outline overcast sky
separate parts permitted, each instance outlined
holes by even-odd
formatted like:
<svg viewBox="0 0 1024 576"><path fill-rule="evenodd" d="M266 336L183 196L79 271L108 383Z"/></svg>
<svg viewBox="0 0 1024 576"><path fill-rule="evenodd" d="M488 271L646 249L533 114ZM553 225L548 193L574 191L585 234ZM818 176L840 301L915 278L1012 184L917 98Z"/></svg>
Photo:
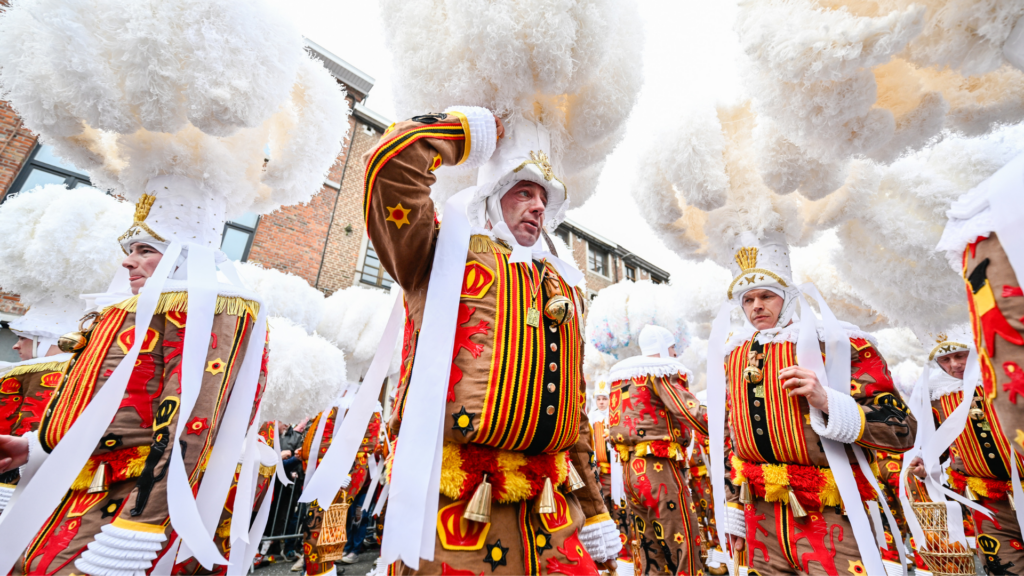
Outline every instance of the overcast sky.
<svg viewBox="0 0 1024 576"><path fill-rule="evenodd" d="M638 5L645 24L646 40L643 64L646 78L639 102L633 111L626 137L609 159L595 195L582 207L569 212L570 218L631 250L655 264L673 273L673 280L683 280L687 266L661 243L639 215L630 193L638 152L648 145L660 119L694 106L712 106L718 101L732 101L739 97L741 91L736 73L737 41L732 29L736 8L734 2L685 0L639 0ZM365 105L392 120L396 120L393 106L390 55L384 45L378 3L371 0L278 0L292 16L304 35L371 76L377 80Z"/></svg>

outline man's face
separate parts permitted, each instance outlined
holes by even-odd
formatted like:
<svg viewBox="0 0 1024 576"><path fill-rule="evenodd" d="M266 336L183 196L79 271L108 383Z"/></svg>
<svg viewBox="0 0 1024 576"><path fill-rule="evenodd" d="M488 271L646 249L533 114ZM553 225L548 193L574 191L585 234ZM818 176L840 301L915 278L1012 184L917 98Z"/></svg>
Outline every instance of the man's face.
<svg viewBox="0 0 1024 576"><path fill-rule="evenodd" d="M609 400L608 396L600 395L595 396L595 402L597 409L602 410L607 410L609 405Z"/></svg>
<svg viewBox="0 0 1024 576"><path fill-rule="evenodd" d="M29 338L19 337L17 341L12 348L17 352L21 361L29 360L33 358L33 341Z"/></svg>
<svg viewBox="0 0 1024 576"><path fill-rule="evenodd" d="M139 290L144 286L148 278L151 277L158 265L163 255L156 249L146 244L140 243L133 244L129 254L122 263L122 266L128 270L131 289L133 294L138 294Z"/></svg>
<svg viewBox="0 0 1024 576"><path fill-rule="evenodd" d="M668 356L674 358L678 357L677 350L676 352L675 343L668 348Z"/></svg>
<svg viewBox="0 0 1024 576"><path fill-rule="evenodd" d="M519 181L505 193L500 202L505 222L520 245L530 247L536 243L541 233L547 201L547 192L541 185L528 181Z"/></svg>
<svg viewBox="0 0 1024 576"><path fill-rule="evenodd" d="M778 321L784 301L782 297L769 290L763 289L753 289L746 292L742 297L742 307L747 318L757 330L764 330L774 328Z"/></svg>
<svg viewBox="0 0 1024 576"><path fill-rule="evenodd" d="M968 351L960 351L942 356L936 359L940 367L948 374L958 379L963 379L969 353Z"/></svg>

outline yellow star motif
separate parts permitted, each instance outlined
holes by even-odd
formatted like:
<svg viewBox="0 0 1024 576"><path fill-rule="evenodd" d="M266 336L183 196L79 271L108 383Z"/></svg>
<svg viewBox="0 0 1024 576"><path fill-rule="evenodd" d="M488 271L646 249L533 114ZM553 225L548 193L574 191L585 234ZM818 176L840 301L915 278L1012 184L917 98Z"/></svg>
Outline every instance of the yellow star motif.
<svg viewBox="0 0 1024 576"><path fill-rule="evenodd" d="M756 276L754 275L750 275L752 276L746 277L746 279L747 283L751 285L756 282Z"/></svg>
<svg viewBox="0 0 1024 576"><path fill-rule="evenodd" d="M663 469L663 465L660 463L655 463L653 466L654 470L657 472L661 472Z"/></svg>
<svg viewBox="0 0 1024 576"><path fill-rule="evenodd" d="M399 230L404 224L410 224L408 218L410 211L404 207L400 202L395 207L386 207L389 213L389 214L385 221L388 222L394 222Z"/></svg>
<svg viewBox="0 0 1024 576"><path fill-rule="evenodd" d="M674 534L674 539L676 543L680 543L684 542L685 539L682 534L678 532Z"/></svg>
<svg viewBox="0 0 1024 576"><path fill-rule="evenodd" d="M1015 440L1023 449L1024 447L1024 433L1021 429L1017 429L1016 434Z"/></svg>
<svg viewBox="0 0 1024 576"><path fill-rule="evenodd" d="M862 575L866 573L866 570L861 560L849 560L849 566L848 571L852 574L858 575Z"/></svg>
<svg viewBox="0 0 1024 576"><path fill-rule="evenodd" d="M205 371L210 373L214 375L222 373L225 371L225 365L224 361L219 358L208 362L207 366Z"/></svg>

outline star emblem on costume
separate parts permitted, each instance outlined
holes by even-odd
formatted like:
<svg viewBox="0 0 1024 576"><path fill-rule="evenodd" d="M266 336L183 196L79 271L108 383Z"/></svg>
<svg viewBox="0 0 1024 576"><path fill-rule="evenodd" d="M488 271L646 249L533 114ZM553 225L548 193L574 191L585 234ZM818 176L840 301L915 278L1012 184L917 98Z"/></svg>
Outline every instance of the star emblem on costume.
<svg viewBox="0 0 1024 576"><path fill-rule="evenodd" d="M498 566L507 566L507 554L509 550L509 547L502 547L500 539L498 539L495 544L487 544L487 552L483 561L490 564L492 571L496 570Z"/></svg>
<svg viewBox="0 0 1024 576"><path fill-rule="evenodd" d="M755 283L756 282L756 278L755 274L745 278L748 284L751 285Z"/></svg>
<svg viewBox="0 0 1024 576"><path fill-rule="evenodd" d="M675 502L673 501L668 501L665 506L669 509L667 510L673 511L675 510L677 506Z"/></svg>
<svg viewBox="0 0 1024 576"><path fill-rule="evenodd" d="M683 543L685 539L683 535L678 532L674 534L673 538L676 543Z"/></svg>
<svg viewBox="0 0 1024 576"><path fill-rule="evenodd" d="M849 566L848 570L851 574L860 575L866 574L866 570L861 560L849 560Z"/></svg>
<svg viewBox="0 0 1024 576"><path fill-rule="evenodd" d="M851 395L855 395L861 393L862 389L861 383L856 380L851 380Z"/></svg>
<svg viewBox="0 0 1024 576"><path fill-rule="evenodd" d="M213 375L216 375L224 372L226 368L225 362L219 358L208 362L205 371Z"/></svg>
<svg viewBox="0 0 1024 576"><path fill-rule="evenodd" d="M550 534L543 532L538 532L535 537L535 545L537 554L542 555L546 551L552 549Z"/></svg>
<svg viewBox="0 0 1024 576"><path fill-rule="evenodd" d="M395 223L397 228L400 230L403 225L410 224L408 217L411 211L407 209L399 202L395 207L386 207L389 213L385 221Z"/></svg>
<svg viewBox="0 0 1024 576"><path fill-rule="evenodd" d="M120 508L123 502L124 498L123 497L119 499L111 499L103 506L101 518L103 519L115 516Z"/></svg>
<svg viewBox="0 0 1024 576"><path fill-rule="evenodd" d="M641 437L645 437L646 435L646 430L645 430L642 429L637 431L637 435Z"/></svg>
<svg viewBox="0 0 1024 576"><path fill-rule="evenodd" d="M659 462L655 462L653 466L654 470L657 472L661 472L663 469L663 465Z"/></svg>
<svg viewBox="0 0 1024 576"><path fill-rule="evenodd" d="M207 418L199 418L198 416L191 419L186 426L186 434L190 434L201 435L206 430L210 428Z"/></svg>
<svg viewBox="0 0 1024 576"><path fill-rule="evenodd" d="M465 406L462 406L459 412L451 415L454 422L452 429L461 432L465 437L470 432L475 431L471 420L475 414L466 412Z"/></svg>
<svg viewBox="0 0 1024 576"><path fill-rule="evenodd" d="M1023 448L1024 448L1024 433L1021 429L1017 429L1015 438L1015 442Z"/></svg>
<svg viewBox="0 0 1024 576"><path fill-rule="evenodd" d="M114 433L109 433L100 439L100 446L108 450L113 450L122 446L123 442L122 436Z"/></svg>

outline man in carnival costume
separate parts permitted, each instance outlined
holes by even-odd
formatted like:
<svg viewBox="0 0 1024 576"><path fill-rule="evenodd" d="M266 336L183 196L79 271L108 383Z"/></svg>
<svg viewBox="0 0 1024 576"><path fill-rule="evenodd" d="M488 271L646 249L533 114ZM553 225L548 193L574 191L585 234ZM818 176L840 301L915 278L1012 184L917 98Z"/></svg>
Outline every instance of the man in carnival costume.
<svg viewBox="0 0 1024 576"><path fill-rule="evenodd" d="M610 434L623 463L627 505L633 538L633 554L637 574L665 573L695 575L704 570L700 553L701 537L688 485L683 475L686 462L686 447L690 444L692 432L707 433L706 415L699 402L688 390L689 370L677 360L676 341L671 332L659 326L646 325L639 334L640 356L627 359L613 366L609 377L612 381L610 424Z"/></svg>
<svg viewBox="0 0 1024 576"><path fill-rule="evenodd" d="M731 485L727 491L724 527L739 565L764 574L821 574L860 573L883 570L865 507L877 507L877 480L860 446L903 453L912 446L916 425L894 385L886 364L870 337L853 326L836 321L819 295L824 327L817 326L813 311L802 303L803 318L794 321L797 301L805 301L801 289L816 295L816 290L793 286L788 247L781 236L770 233L763 240L746 232L737 239L733 281L728 290L729 305L742 307L746 326L729 338L724 350L729 402L724 407L732 441ZM828 373L838 381L824 387L817 374L826 375L820 354L825 351ZM850 372L835 371L836 363L848 359L832 355L849 354ZM720 314L711 340L725 339ZM708 400L713 423L718 416L713 396ZM709 388L713 393L718 375L710 371Z"/></svg>
<svg viewBox="0 0 1024 576"><path fill-rule="evenodd" d="M971 515L973 527L979 554L988 574L1018 573L1024 565L1021 530L1014 512L1010 471L1011 453L1010 444L1001 427L999 419L978 382L965 426L955 439L949 450L950 466L947 472L949 486L958 493L990 510L991 516L975 509ZM925 335L920 338L928 353L928 387L930 406L937 427L944 423L963 402L965 377L969 357L974 348L969 327L959 326L949 331L936 335ZM915 475L926 482L926 468L921 457L915 457L910 466Z"/></svg>
<svg viewBox="0 0 1024 576"><path fill-rule="evenodd" d="M384 266L405 292L407 334L413 335L402 365L415 358L411 378L399 393L392 430L399 434L392 473L392 511L398 503L404 452L437 432L436 421L421 430L407 429L410 413L425 408L413 405L419 364L431 365L419 351L438 347L428 336L437 324L454 329L453 361L437 367L448 373L443 438L437 519L429 522L435 532L433 561L420 561L421 573L455 573L462 570L500 574L535 574L565 570L597 571L594 563L613 559L620 549L619 533L606 508L591 466L590 431L584 410L583 345L579 322L584 296L573 288L582 275L548 251L541 229L564 216L567 193L552 161L548 133L541 125L521 120L512 134L505 135L502 122L483 108L459 107L397 123L367 156L365 209L369 234ZM439 234L430 192L434 170L441 166L481 166L477 186L449 200ZM454 288L459 293L445 316L426 316L424 312L435 292ZM408 538L425 538L419 525L404 527L392 522L385 524L385 548L390 534L408 529ZM445 229L464 235L452 242ZM399 573L411 572L408 566L395 565ZM431 442L423 450L435 451Z"/></svg>
<svg viewBox="0 0 1024 576"><path fill-rule="evenodd" d="M610 387L606 377L601 377L596 384L594 393L595 407L587 414L591 425L592 442L594 451L593 456L606 507L617 524L623 546L618 558L629 562L630 556L630 548L628 544L629 525L627 508L621 505L621 499L616 499L612 494L622 494L623 482L622 467L609 434L609 405ZM617 488L612 486L617 483Z"/></svg>

